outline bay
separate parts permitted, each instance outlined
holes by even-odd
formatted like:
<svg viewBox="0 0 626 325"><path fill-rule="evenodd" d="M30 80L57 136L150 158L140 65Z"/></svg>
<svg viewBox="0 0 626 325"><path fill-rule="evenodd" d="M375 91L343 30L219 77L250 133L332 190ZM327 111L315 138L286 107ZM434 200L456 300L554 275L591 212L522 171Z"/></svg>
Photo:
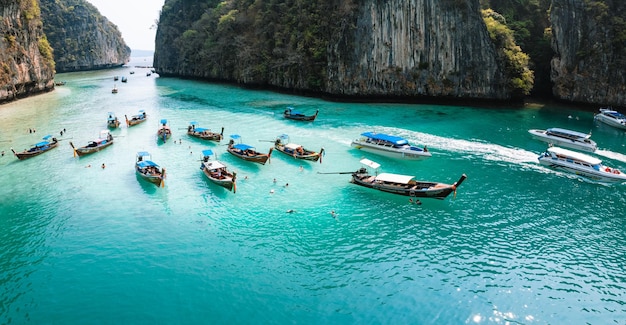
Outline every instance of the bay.
<svg viewBox="0 0 626 325"><path fill-rule="evenodd" d="M626 171L625 132L593 122L593 113L554 105L519 108L373 103L341 103L226 85L146 75L141 60L126 68L56 75L67 84L52 92L0 106L0 191L0 323L261 323L488 324L621 323L626 322L624 185L596 184L540 166L536 158L547 146L530 138L527 129L561 127L591 133L601 149L596 154L609 165ZM322 175L317 172L354 171L363 156L382 164L381 171L414 175L419 179L453 183L464 173L469 177L447 200L423 199L421 205L410 204L407 198L350 185L348 175ZM276 136L287 133L292 141L314 150L325 149L322 164L297 161L276 151L266 166L244 162L227 153L225 146L188 137L185 130L190 121L198 121L200 126L240 135L243 142L267 152ZM395 134L429 148L433 157L416 163L369 155L350 147L350 141L366 130ZM148 122L114 130L115 145L92 155L75 158L68 141L82 146L106 128L107 111L115 112L122 121L142 108L148 112ZM240 177L235 194L208 182L199 169L202 149L210 149ZM149 151L154 161L168 169L163 189L139 180L134 173L134 158L137 151ZM60 147L25 161L16 160L9 148L26 149L48 133L62 139ZM321 112L313 124L283 120L282 112L288 105L306 113ZM160 119L167 119L175 140L159 144L155 135ZM113 82L113 75L128 76L128 83ZM115 84L120 93L110 93Z"/></svg>

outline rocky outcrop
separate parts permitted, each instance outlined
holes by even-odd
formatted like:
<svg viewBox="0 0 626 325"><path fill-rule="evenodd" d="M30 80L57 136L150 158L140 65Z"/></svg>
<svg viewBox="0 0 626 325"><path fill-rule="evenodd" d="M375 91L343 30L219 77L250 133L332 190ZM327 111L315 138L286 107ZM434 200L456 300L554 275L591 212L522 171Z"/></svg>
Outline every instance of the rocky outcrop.
<svg viewBox="0 0 626 325"><path fill-rule="evenodd" d="M43 32L39 9L36 1L0 0L0 102L9 101L35 93L48 91L54 88L54 65L51 48L48 44Z"/></svg>
<svg viewBox="0 0 626 325"><path fill-rule="evenodd" d="M552 45L555 55L552 61L552 71L551 78L554 84L553 91L554 96L565 101L606 105L626 105L626 75L624 71L626 60L626 2L622 1L560 0L552 0L551 18L553 41Z"/></svg>
<svg viewBox="0 0 626 325"><path fill-rule="evenodd" d="M57 72L66 72L102 69L121 66L128 62L130 58L131 50L125 43L120 32L115 25L102 16L96 8L85 0L41 0L42 12L42 18L46 35L54 51Z"/></svg>

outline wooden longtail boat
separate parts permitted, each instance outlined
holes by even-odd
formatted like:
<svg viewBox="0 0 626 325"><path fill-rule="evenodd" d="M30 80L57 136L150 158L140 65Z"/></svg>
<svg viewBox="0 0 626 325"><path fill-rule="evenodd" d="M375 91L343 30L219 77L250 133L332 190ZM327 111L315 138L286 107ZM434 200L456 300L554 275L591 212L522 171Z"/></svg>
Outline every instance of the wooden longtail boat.
<svg viewBox="0 0 626 325"><path fill-rule="evenodd" d="M57 147L58 145L58 140L50 135L43 136L43 141L37 143L30 148L21 152L16 152L12 147L11 150L18 159L22 160L36 156Z"/></svg>
<svg viewBox="0 0 626 325"><path fill-rule="evenodd" d="M160 122L161 124L158 129L157 132L157 138L162 141L165 142L169 139L171 138L172 134L171 128L167 125L167 120L163 118Z"/></svg>
<svg viewBox="0 0 626 325"><path fill-rule="evenodd" d="M136 157L136 161L135 170L137 175L141 178L149 182L157 185L164 188L164 180L166 173L165 168L162 168L157 164L152 161L150 153L146 152L138 152Z"/></svg>
<svg viewBox="0 0 626 325"><path fill-rule="evenodd" d="M264 165L270 158L273 148L271 148L267 154L256 151L254 147L243 143L235 144L235 140L241 138L239 135L235 134L231 135L231 139L228 145L227 151L233 155L239 158L244 160L258 163Z"/></svg>
<svg viewBox="0 0 626 325"><path fill-rule="evenodd" d="M322 162L322 156L324 153L324 148L321 148L319 152L314 151L306 149L302 146L294 143L290 143L288 135L284 134L276 138L274 144L274 148L279 151L296 159L299 159L311 161L317 161Z"/></svg>
<svg viewBox="0 0 626 325"><path fill-rule="evenodd" d="M456 193L456 190L467 177L464 173L458 181L452 184L447 184L438 182L415 180L414 176L386 173L371 175L365 167L363 167L354 172L322 173L320 174L352 174L351 182L358 185L394 194L412 197L427 198L443 199L452 193ZM381 165L368 159L363 159L359 162L371 168L376 169Z"/></svg>
<svg viewBox="0 0 626 325"><path fill-rule="evenodd" d="M224 127L221 128L221 133L217 133L213 132L209 129L198 127L198 122L192 121L188 127L187 132L188 135L194 137L199 138L204 140L208 140L220 142L223 138Z"/></svg>
<svg viewBox="0 0 626 325"><path fill-rule="evenodd" d="M306 115L300 112L293 109L293 107L287 107L284 112L283 114L284 118L301 121L314 121L316 118L319 112L319 110L315 110L317 111L312 115Z"/></svg>
<svg viewBox="0 0 626 325"><path fill-rule="evenodd" d="M78 156L82 156L96 152L97 152L115 143L113 137L108 130L101 131L98 139L91 141L85 146L76 148L70 140L70 144L73 149L74 153L74 157Z"/></svg>
<svg viewBox="0 0 626 325"><path fill-rule="evenodd" d="M138 114L136 115L131 116L131 117L130 121L126 115L125 114L126 123L128 127L136 125L146 121L147 119L147 115L144 110L139 110Z"/></svg>
<svg viewBox="0 0 626 325"><path fill-rule="evenodd" d="M109 112L108 114L107 123L107 127L113 129L117 128L120 126L120 122L113 112Z"/></svg>
<svg viewBox="0 0 626 325"><path fill-rule="evenodd" d="M213 154L212 150L208 149L202 151L203 157L202 162L200 168L206 177L212 182L227 189L227 190L232 191L236 194L236 173L228 171L226 166L217 160L211 161L210 158Z"/></svg>

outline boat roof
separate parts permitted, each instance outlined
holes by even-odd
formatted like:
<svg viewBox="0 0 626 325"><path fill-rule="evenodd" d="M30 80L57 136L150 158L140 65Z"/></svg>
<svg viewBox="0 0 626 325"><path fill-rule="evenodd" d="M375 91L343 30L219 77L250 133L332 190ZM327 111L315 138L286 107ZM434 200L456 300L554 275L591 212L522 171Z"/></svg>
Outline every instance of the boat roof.
<svg viewBox="0 0 626 325"><path fill-rule="evenodd" d="M359 161L361 162L360 163L365 165L371 168L372 168L376 169L380 167L380 164L377 163L368 159L363 159Z"/></svg>
<svg viewBox="0 0 626 325"><path fill-rule="evenodd" d="M302 147L301 145L293 143L289 143L284 146L289 149L294 150L300 147Z"/></svg>
<svg viewBox="0 0 626 325"><path fill-rule="evenodd" d="M194 121L192 121L191 120L190 125L198 125L198 122Z"/></svg>
<svg viewBox="0 0 626 325"><path fill-rule="evenodd" d="M209 156L213 155L213 151L211 149L207 149L202 151L203 156Z"/></svg>
<svg viewBox="0 0 626 325"><path fill-rule="evenodd" d="M254 148L255 147L245 144L235 144L233 147L240 150L245 150Z"/></svg>
<svg viewBox="0 0 626 325"><path fill-rule="evenodd" d="M140 151L142 152L137 152L137 157L141 157L150 156L150 153L145 151Z"/></svg>
<svg viewBox="0 0 626 325"><path fill-rule="evenodd" d="M304 114L300 112L295 110L293 107L287 107L287 111L288 110L292 113L290 114L297 115L302 115Z"/></svg>
<svg viewBox="0 0 626 325"><path fill-rule="evenodd" d="M157 164L149 160L145 160L147 161L143 161L137 162L137 165L142 168L147 167L160 167Z"/></svg>
<svg viewBox="0 0 626 325"><path fill-rule="evenodd" d="M47 140L51 138L53 137L50 135L46 135L41 139L46 140Z"/></svg>
<svg viewBox="0 0 626 325"><path fill-rule="evenodd" d="M167 124L167 119L161 119L160 122L162 124Z"/></svg>
<svg viewBox="0 0 626 325"><path fill-rule="evenodd" d="M562 148L558 147L551 147L546 150L557 155L565 156L573 159L585 162L591 165L597 165L603 163L600 159L581 153Z"/></svg>
<svg viewBox="0 0 626 325"><path fill-rule="evenodd" d="M43 142L39 142L34 145L37 147L42 147L50 144L50 143L46 141L41 141Z"/></svg>
<svg viewBox="0 0 626 325"><path fill-rule="evenodd" d="M209 161L205 163L207 167L208 168L212 169L225 168L226 166L220 162L218 161Z"/></svg>
<svg viewBox="0 0 626 325"><path fill-rule="evenodd" d="M202 132L207 131L210 129L204 128L196 127L194 130L198 132Z"/></svg>
<svg viewBox="0 0 626 325"><path fill-rule="evenodd" d="M233 134L229 136L233 139L240 139L241 137L241 136L237 134Z"/></svg>
<svg viewBox="0 0 626 325"><path fill-rule="evenodd" d="M283 139L287 139L290 137L286 134L280 134L282 135L278 136L278 138Z"/></svg>
<svg viewBox="0 0 626 325"><path fill-rule="evenodd" d="M380 140L385 141L392 143L396 145L401 145L408 144L407 140L401 137L385 134L381 133L369 132L365 132L360 135L376 140Z"/></svg>
<svg viewBox="0 0 626 325"><path fill-rule="evenodd" d="M396 174L386 173L382 173L378 175L374 178L378 181L392 182L396 183L407 184L415 177L413 176Z"/></svg>
<svg viewBox="0 0 626 325"><path fill-rule="evenodd" d="M592 135L576 131L566 129L558 128L550 128L546 130L547 132L556 133L568 134L569 135L581 138L588 138Z"/></svg>

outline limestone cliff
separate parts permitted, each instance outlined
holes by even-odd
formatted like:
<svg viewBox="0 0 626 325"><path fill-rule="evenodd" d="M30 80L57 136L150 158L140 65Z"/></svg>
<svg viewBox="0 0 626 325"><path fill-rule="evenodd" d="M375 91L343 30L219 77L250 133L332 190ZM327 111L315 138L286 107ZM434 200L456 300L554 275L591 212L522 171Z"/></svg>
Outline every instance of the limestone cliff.
<svg viewBox="0 0 626 325"><path fill-rule="evenodd" d="M120 32L115 25L102 16L96 8L85 0L41 0L42 12L42 18L46 35L54 51L57 72L63 72L104 69L123 65L129 61L131 50L125 43Z"/></svg>
<svg viewBox="0 0 626 325"><path fill-rule="evenodd" d="M626 64L626 2L622 1L562 0L553 0L551 12L554 58L552 62L552 80L554 84L553 91L554 96L560 99L573 102L585 103L619 105L626 105L626 75L624 71Z"/></svg>
<svg viewBox="0 0 626 325"><path fill-rule="evenodd" d="M40 15L40 10L37 2L29 0L0 0L0 102L12 100L35 93L48 91L54 88L54 64L52 56L52 51L44 35Z"/></svg>

